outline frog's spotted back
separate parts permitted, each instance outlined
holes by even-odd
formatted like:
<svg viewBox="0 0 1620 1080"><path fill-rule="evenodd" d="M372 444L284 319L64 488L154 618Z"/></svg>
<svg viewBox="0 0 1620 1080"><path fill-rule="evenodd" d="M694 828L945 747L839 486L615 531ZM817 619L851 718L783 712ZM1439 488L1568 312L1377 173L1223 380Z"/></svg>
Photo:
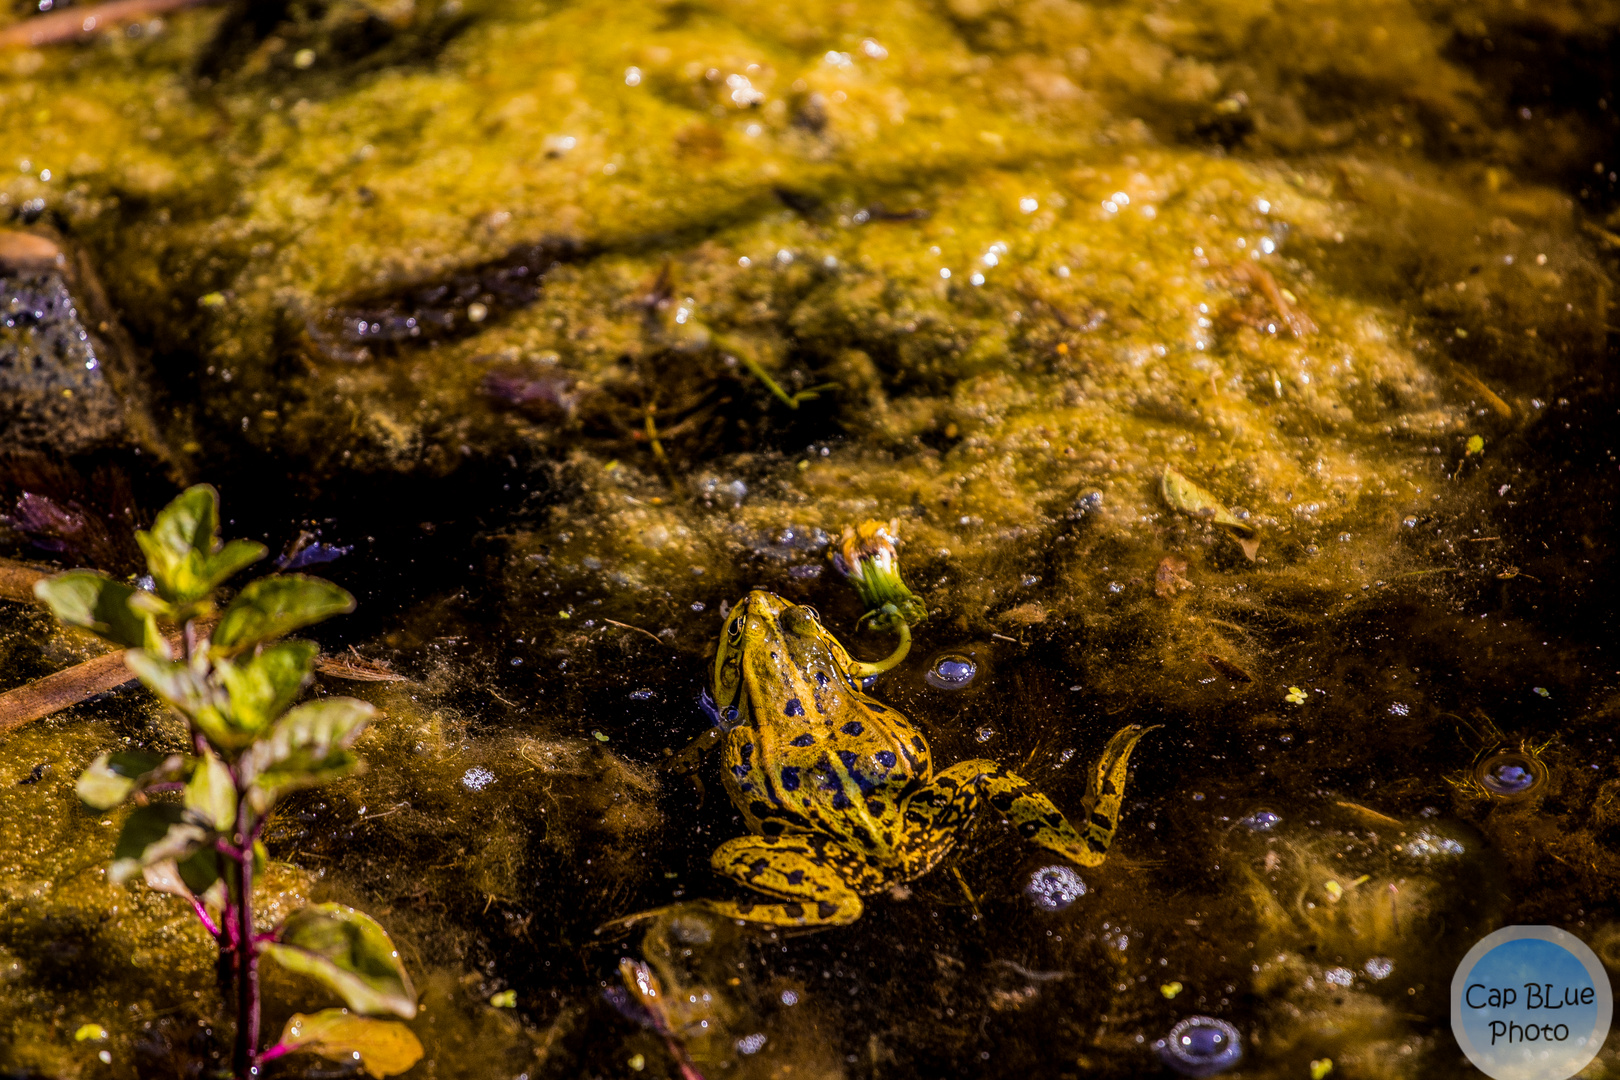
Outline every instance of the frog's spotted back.
<svg viewBox="0 0 1620 1080"><path fill-rule="evenodd" d="M869 696L855 675L859 668L810 607L794 605L772 593L757 589L739 603L727 622L714 661L714 697L726 728L723 782L753 836L728 841L711 858L716 871L786 903L703 902L708 908L729 917L773 925L828 925L852 922L862 911L860 898L927 873L952 850L985 804L1009 820L1026 839L1085 866L1102 862L1117 828L1129 755L1146 730L1130 725L1113 736L1089 779L1083 830L1076 830L1046 796L993 760L959 762L935 778L927 742L901 712Z"/></svg>

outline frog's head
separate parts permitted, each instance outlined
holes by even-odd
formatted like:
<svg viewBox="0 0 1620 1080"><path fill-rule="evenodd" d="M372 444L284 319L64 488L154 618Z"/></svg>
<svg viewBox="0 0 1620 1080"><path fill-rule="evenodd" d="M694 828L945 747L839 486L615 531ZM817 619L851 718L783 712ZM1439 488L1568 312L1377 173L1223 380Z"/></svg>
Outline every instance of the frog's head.
<svg viewBox="0 0 1620 1080"><path fill-rule="evenodd" d="M849 663L841 647L821 623L813 607L796 605L771 592L756 589L734 607L726 623L716 653L714 671L714 696L722 724L729 728L747 722L749 705L744 672L751 667L781 673L806 670L813 662L837 668Z"/></svg>

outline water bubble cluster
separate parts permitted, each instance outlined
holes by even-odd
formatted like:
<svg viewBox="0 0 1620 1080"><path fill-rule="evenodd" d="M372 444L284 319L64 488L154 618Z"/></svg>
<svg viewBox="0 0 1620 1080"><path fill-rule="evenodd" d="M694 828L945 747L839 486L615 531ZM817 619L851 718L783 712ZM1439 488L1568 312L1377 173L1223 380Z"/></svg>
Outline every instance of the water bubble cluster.
<svg viewBox="0 0 1620 1080"><path fill-rule="evenodd" d="M1034 871L1024 889L1025 894L1037 909L1050 912L1061 911L1085 894L1087 889L1083 881L1073 869L1065 865L1051 865Z"/></svg>
<svg viewBox="0 0 1620 1080"><path fill-rule="evenodd" d="M1253 832L1269 832L1282 822L1282 818L1272 811L1260 810L1240 819L1239 824Z"/></svg>

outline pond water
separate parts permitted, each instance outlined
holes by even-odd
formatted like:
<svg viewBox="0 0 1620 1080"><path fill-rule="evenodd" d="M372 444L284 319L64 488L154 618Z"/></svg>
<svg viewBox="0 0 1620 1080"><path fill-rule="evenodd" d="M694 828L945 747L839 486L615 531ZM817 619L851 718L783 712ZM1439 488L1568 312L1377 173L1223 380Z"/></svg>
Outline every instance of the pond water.
<svg viewBox="0 0 1620 1080"><path fill-rule="evenodd" d="M0 555L43 568L141 569L130 534L190 482L219 489L225 530L354 592L358 609L313 631L327 657L386 665L401 681L354 682L327 668L315 692L358 694L384 712L358 745L368 771L286 799L266 832L265 920L312 900L353 902L389 928L422 994L420 1077L680 1076L673 1045L702 1077L1171 1076L1169 1040L1242 1077L1472 1076L1449 1030L1451 972L1475 941L1506 923L1562 925L1620 973L1620 775L1617 770L1615 271L1620 252L1620 4L1297 0L942 0L927 3L410 0L158 5L59 42L30 44L21 30L51 6L13 0L0 15L0 279ZM909 657L870 689L926 733L937 767L984 757L1017 771L1078 822L1089 768L1118 728L1157 724L1133 752L1118 833L1100 866L1070 866L988 811L933 872L869 896L857 923L812 931L736 925L681 902L750 897L710 868L711 851L749 830L727 797L718 754L690 777L667 764L711 725L701 703L728 611L754 587L809 605L859 659L891 650L829 558L844 527L894 521L903 577L926 605ZM130 686L16 728L0 740L0 1074L19 1077L198 1077L228 1066L232 1021L207 936L180 900L105 877L123 813L86 810L73 781L105 749L182 747L184 726ZM0 603L0 690L94 657L102 647L16 598ZM668 1040L627 999L621 958L647 962L673 1000ZM334 1003L305 982L271 976L265 1028ZM358 1068L291 1054L266 1075L359 1076ZM626 931L598 926L664 904L676 912ZM1620 1075L1620 1053L1606 1047L1583 1076Z"/></svg>

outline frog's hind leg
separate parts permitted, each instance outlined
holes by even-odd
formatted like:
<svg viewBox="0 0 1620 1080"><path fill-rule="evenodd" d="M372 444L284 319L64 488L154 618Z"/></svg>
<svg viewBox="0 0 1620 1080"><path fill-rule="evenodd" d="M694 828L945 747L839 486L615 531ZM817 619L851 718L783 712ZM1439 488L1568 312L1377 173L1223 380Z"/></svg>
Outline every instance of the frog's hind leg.
<svg viewBox="0 0 1620 1080"><path fill-rule="evenodd" d="M929 870L955 843L985 803L1011 821L1025 838L1083 866L1096 866L1104 860L1116 830L1130 752L1147 730L1133 724L1117 733L1109 743L1091 775L1083 805L1087 815L1083 831L1076 830L1050 800L1021 777L993 761L980 759L962 762L939 773L931 784L919 790L907 803L905 816L917 840L908 870L913 877Z"/></svg>
<svg viewBox="0 0 1620 1080"><path fill-rule="evenodd" d="M714 870L755 890L784 899L784 903L757 903L746 901L706 901L706 906L721 916L774 926L829 926L853 924L863 912L857 888L869 892L882 884L879 873L865 865L865 861L830 839L806 833L788 833L778 837L744 836L725 842L714 853L710 860Z"/></svg>

